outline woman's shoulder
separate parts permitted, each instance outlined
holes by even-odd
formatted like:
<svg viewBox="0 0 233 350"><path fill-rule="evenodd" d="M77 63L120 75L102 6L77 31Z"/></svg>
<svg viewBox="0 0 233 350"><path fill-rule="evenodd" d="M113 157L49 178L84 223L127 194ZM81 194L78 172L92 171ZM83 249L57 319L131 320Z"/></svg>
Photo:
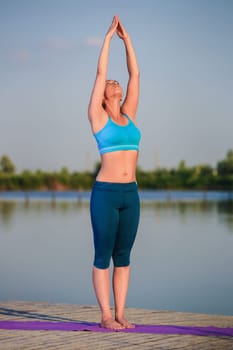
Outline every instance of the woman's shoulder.
<svg viewBox="0 0 233 350"><path fill-rule="evenodd" d="M131 114L125 111L126 110L121 110L121 114L130 120L132 120L134 123L136 120L136 116L129 115Z"/></svg>

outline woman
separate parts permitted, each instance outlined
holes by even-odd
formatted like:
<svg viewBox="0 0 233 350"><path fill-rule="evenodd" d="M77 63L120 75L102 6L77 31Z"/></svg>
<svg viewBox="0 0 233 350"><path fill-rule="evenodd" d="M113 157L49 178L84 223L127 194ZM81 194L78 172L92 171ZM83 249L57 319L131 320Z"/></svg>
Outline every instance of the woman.
<svg viewBox="0 0 233 350"><path fill-rule="evenodd" d="M140 137L140 132L136 125L136 115L139 93L139 70L133 47L129 36L122 24L118 16L114 16L112 23L105 37L99 57L96 78L90 100L88 111L89 120L91 124L92 131L96 139L101 157L101 167L92 190L90 207L92 224L94 236L95 256L93 270L93 283L97 299L102 313L101 326L111 329L133 328L134 326L124 318L124 312L128 287L130 271L130 252L135 239L139 220L139 199L135 174L136 170ZM123 40L125 47L129 77L126 96L122 104L123 91L119 83L115 80L107 80L107 68L110 43L115 32ZM115 307L115 318L112 317L110 306L110 274L109 265L112 257L114 266L113 275L113 288Z"/></svg>

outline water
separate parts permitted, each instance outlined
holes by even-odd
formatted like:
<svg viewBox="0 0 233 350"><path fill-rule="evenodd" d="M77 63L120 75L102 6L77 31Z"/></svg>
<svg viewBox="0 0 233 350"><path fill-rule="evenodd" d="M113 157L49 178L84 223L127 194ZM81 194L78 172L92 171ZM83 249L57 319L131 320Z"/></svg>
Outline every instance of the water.
<svg viewBox="0 0 233 350"><path fill-rule="evenodd" d="M228 200L229 194L206 193L178 192L161 192L141 192L141 219L136 242L131 256L132 266L131 279L127 302L127 306L154 309L224 314L233 316L233 281L232 277L233 257L233 202ZM34 192L34 200L25 201L22 192L15 200L8 197L0 202L0 300L27 300L84 304L96 304L91 279L91 269L93 257L93 248L91 227L89 215L89 193L83 193L81 197L74 193L52 200L48 195L38 199Z"/></svg>

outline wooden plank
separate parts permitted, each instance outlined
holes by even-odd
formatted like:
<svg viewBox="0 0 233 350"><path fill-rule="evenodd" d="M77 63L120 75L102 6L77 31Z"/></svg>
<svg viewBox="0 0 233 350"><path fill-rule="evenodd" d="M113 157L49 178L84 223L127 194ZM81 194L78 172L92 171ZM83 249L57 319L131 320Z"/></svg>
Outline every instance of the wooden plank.
<svg viewBox="0 0 233 350"><path fill-rule="evenodd" d="M74 349L83 350L132 349L136 350L157 349L169 350L182 349L193 349L204 350L208 349L217 350L233 350L233 339L229 337L212 337L184 335L172 335L129 333L114 332L110 333L43 331L26 331L0 330L0 349L23 350L38 350L42 349L51 350L55 349L64 350ZM100 322L100 314L98 306L84 306L69 304L57 304L42 302L31 302L18 301L14 302L0 302L0 320L60 320L96 322ZM150 310L131 308L126 309L126 315L131 322L142 324L163 324L193 326L202 326L233 327L233 316L176 312L172 311Z"/></svg>

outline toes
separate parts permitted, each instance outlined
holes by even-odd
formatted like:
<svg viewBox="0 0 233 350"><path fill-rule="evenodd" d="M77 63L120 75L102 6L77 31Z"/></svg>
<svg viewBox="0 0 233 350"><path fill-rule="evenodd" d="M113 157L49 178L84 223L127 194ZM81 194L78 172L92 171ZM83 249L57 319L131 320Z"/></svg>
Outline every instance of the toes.
<svg viewBox="0 0 233 350"><path fill-rule="evenodd" d="M106 319L101 322L101 327L103 328L112 329L110 330L115 330L124 329L125 327L121 324L113 319Z"/></svg>
<svg viewBox="0 0 233 350"><path fill-rule="evenodd" d="M130 322L125 319L117 319L116 321L120 323L124 328L135 328L135 325L130 323Z"/></svg>

